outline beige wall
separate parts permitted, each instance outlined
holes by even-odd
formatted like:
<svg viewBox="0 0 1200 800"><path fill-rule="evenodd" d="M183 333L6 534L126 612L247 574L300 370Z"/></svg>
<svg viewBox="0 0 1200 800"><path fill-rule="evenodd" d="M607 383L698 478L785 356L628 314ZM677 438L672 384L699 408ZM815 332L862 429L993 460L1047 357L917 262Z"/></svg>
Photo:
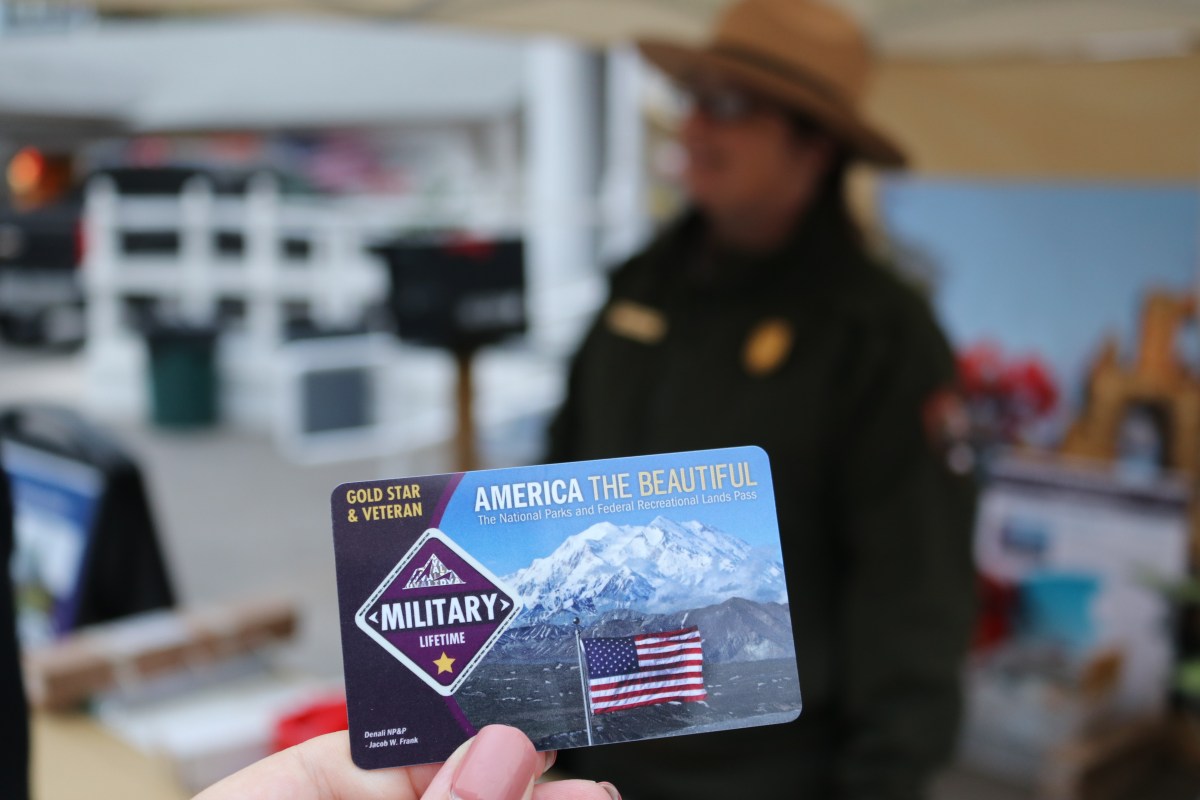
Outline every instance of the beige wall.
<svg viewBox="0 0 1200 800"><path fill-rule="evenodd" d="M1200 180L1200 53L1181 58L1100 63L1057 63L1041 61L933 63L891 62L882 65L872 93L872 115L909 147L917 171L927 174L1020 177Z"/></svg>

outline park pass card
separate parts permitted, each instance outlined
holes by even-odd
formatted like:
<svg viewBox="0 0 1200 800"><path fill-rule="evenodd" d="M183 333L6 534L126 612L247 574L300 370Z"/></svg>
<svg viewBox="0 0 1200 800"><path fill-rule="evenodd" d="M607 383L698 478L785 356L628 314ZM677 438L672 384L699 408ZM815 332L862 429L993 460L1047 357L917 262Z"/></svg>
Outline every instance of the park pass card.
<svg viewBox="0 0 1200 800"><path fill-rule="evenodd" d="M504 723L524 730L540 751L785 722L795 719L802 708L768 458L760 448L729 449L342 484L331 499L350 734L354 762L367 769L441 761L485 724Z"/></svg>

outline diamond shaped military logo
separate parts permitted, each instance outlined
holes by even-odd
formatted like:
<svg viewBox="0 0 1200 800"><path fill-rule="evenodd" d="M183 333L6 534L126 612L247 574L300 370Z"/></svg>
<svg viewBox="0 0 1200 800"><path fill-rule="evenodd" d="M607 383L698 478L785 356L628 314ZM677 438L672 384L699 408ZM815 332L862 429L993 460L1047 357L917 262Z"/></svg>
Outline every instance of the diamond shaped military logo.
<svg viewBox="0 0 1200 800"><path fill-rule="evenodd" d="M500 580L439 530L432 527L415 543L354 616L357 626L444 697L454 693L520 611L520 599L503 585Z"/></svg>

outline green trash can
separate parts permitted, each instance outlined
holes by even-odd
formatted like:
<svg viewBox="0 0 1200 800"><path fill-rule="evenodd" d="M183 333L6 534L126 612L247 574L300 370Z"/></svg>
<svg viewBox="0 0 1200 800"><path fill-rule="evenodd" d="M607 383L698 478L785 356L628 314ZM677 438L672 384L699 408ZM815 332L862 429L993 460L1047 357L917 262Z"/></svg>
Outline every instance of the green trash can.
<svg viewBox="0 0 1200 800"><path fill-rule="evenodd" d="M218 420L218 379L215 360L217 329L213 326L170 324L156 324L145 330L148 354L152 420L157 425L168 428L199 428L213 426Z"/></svg>

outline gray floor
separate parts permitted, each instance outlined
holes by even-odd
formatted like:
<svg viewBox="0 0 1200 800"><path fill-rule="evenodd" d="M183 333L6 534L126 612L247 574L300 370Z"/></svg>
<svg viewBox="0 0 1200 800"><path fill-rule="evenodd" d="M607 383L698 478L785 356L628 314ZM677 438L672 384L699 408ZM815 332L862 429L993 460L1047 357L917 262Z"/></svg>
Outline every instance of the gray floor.
<svg viewBox="0 0 1200 800"><path fill-rule="evenodd" d="M280 655L287 665L319 677L340 677L341 667L328 501L330 491L341 482L397 475L444 471L453 465L441 450L396 455L387 459L302 468L283 459L268 438L221 428L203 433L171 433L128 421L109 425L139 459L148 482L172 572L184 603L204 603L264 595L284 595L298 603L303 627L295 644ZM80 405L83 392L79 357L0 348L0 408L15 402L36 401ZM1014 800L1028 795L956 768L941 778L935 797L940 800Z"/></svg>

